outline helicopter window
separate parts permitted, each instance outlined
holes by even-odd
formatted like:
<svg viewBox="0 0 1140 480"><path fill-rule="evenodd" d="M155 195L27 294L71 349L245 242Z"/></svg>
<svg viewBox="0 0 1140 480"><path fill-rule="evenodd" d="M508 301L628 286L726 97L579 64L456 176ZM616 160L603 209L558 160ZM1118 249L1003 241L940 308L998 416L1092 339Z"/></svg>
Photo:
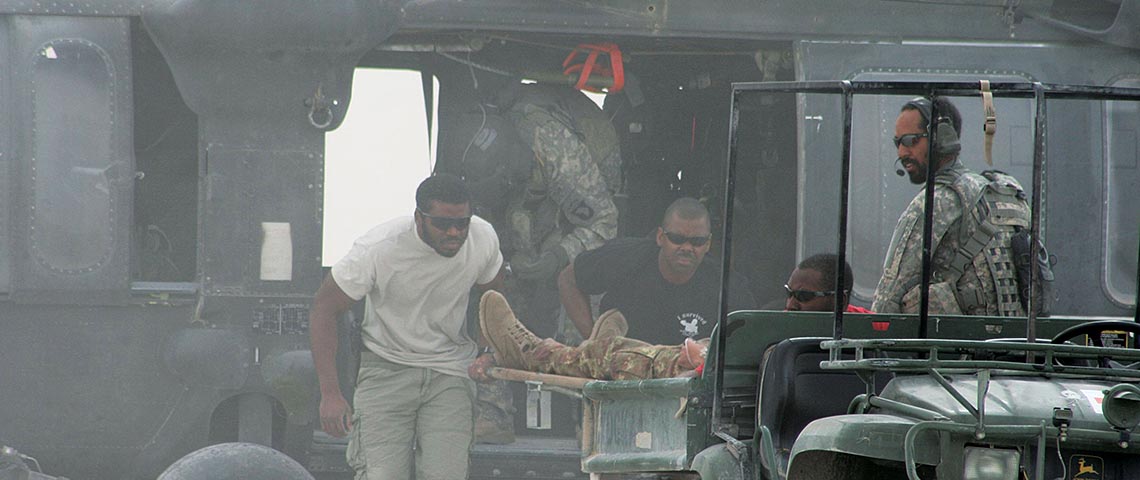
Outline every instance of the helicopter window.
<svg viewBox="0 0 1140 480"><path fill-rule="evenodd" d="M1138 232L1135 227L1140 219L1140 210L1135 207L1140 198L1140 170L1138 134L1140 134L1140 105L1136 102L1106 102L1106 160L1104 176L1106 200L1103 204L1106 225L1105 234L1105 287L1113 301L1126 306L1135 303L1137 291L1136 281ZM1116 81L1112 86L1140 88L1140 76Z"/></svg>
<svg viewBox="0 0 1140 480"><path fill-rule="evenodd" d="M326 135L326 156L324 202L323 263L327 266L336 262L348 251L354 240L374 226L395 217L411 214L414 208L414 196L417 185L431 173L435 161L437 109L432 112L433 131L429 133L420 72L408 70L359 68L355 72L349 109L341 126ZM438 105L439 81L435 79L436 98L431 104Z"/></svg>
<svg viewBox="0 0 1140 480"><path fill-rule="evenodd" d="M82 275L103 268L115 254L115 229L119 227L115 202L122 188L130 188L130 182L121 182L125 172L131 168L129 158L117 158L114 146L116 132L112 129L122 120L116 118L116 87L110 58L97 45L79 40L58 40L43 44L33 62L33 139L30 152L32 201L30 223L29 253L35 262L58 275Z"/></svg>

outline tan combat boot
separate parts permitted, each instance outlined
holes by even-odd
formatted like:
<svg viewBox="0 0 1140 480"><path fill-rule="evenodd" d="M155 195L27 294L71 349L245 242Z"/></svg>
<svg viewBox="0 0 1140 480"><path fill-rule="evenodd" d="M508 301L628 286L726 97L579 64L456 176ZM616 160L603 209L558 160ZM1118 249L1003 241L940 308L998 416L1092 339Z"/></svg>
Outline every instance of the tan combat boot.
<svg viewBox="0 0 1140 480"><path fill-rule="evenodd" d="M483 294L480 302L479 315L480 325L484 335L493 348L495 361L500 367L529 370L534 368L531 352L540 345L541 339L527 329L518 320L503 295L496 291L490 290Z"/></svg>
<svg viewBox="0 0 1140 480"><path fill-rule="evenodd" d="M625 336L628 330L628 324L621 312L616 309L610 309L600 315L594 324L590 336L585 340L593 340L597 338L607 338L621 336Z"/></svg>

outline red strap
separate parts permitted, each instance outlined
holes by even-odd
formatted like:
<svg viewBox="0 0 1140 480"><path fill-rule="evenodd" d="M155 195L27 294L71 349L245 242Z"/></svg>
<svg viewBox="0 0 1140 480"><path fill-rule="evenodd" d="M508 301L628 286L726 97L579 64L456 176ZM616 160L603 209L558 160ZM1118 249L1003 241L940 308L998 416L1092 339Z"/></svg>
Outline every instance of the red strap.
<svg viewBox="0 0 1140 480"><path fill-rule="evenodd" d="M624 68L620 48L614 43L605 42L598 44L582 44L572 50L563 62L564 74L571 75L578 73L578 79L575 85L576 89L599 93L603 90L590 87L587 83L591 74L613 78L613 85L606 90L611 94L624 89ZM600 53L606 53L610 58L610 67L597 64L597 58ZM579 51L588 52L585 61L580 64L572 64Z"/></svg>

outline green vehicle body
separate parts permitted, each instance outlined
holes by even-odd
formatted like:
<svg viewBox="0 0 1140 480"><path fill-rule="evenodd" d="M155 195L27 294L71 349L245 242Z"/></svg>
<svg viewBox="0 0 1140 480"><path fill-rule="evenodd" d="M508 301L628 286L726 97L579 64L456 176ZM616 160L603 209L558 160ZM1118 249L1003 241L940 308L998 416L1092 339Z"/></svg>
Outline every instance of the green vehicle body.
<svg viewBox="0 0 1140 480"><path fill-rule="evenodd" d="M1069 408L1072 413L1062 451L1082 455L1117 458L1108 467L1124 473L1135 461L1122 459L1138 452L1136 443L1121 447L1123 430L1112 427L1084 392L1103 391L1140 381L1140 372L1094 367L1051 371L1014 360L1027 349L1086 358L1107 354L1104 348L1041 343L1031 346L1009 340L1010 332L1024 331L1025 319L953 316L930 318L937 327L935 339L917 340L918 317L913 315L845 315L849 337L858 340L828 341L832 320L831 313L747 311L729 314L727 344L712 346L710 357L725 351L724 389L714 391L711 369L697 378L591 382L584 390L595 434L584 446L582 470L606 478L634 472L687 472L705 479L848 478L904 478L908 450L923 478L961 478L964 448L975 445L1020 451L1023 463L1038 461L1030 454L1043 441L1054 446L1061 429L1053 425L1054 408ZM761 424L757 410L760 371L764 353L787 339L817 343L824 341L851 350L865 341L867 348L903 345L911 352L938 350L940 361L911 360L919 364L902 367L897 361L851 360L836 362L836 375L878 371L895 373L872 399L857 390L835 388L833 403L849 403L851 412L814 420L797 434L791 451L774 447L770 426ZM1037 320L1038 332L1047 338L1069 327L1099 318L1055 317ZM971 406L984 405L983 423L928 371L935 369ZM965 352L999 352L1006 358L1000 361L959 360ZM1137 350L1110 349L1113 357L1130 363L1140 360ZM713 419L712 398L721 394L722 414L718 422ZM715 423L723 431L709 434ZM978 402L978 391L984 392L984 402Z"/></svg>

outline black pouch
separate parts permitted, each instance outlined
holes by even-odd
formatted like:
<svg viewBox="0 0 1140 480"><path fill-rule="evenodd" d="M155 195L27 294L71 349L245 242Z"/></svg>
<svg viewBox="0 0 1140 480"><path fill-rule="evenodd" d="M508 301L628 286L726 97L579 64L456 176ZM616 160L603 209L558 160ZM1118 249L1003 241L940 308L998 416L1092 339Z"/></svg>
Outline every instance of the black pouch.
<svg viewBox="0 0 1140 480"><path fill-rule="evenodd" d="M1056 299L1054 288L1054 274L1052 270L1055 259L1051 257L1042 243L1038 241L1038 253L1036 261L1039 265L1037 278L1031 278L1031 245L1032 239L1029 231L1024 229L1018 229L1011 237L1011 249L1017 274L1020 302L1028 313L1028 307L1031 282L1036 284L1037 302L1035 306L1037 317L1046 317L1050 315L1052 307Z"/></svg>

